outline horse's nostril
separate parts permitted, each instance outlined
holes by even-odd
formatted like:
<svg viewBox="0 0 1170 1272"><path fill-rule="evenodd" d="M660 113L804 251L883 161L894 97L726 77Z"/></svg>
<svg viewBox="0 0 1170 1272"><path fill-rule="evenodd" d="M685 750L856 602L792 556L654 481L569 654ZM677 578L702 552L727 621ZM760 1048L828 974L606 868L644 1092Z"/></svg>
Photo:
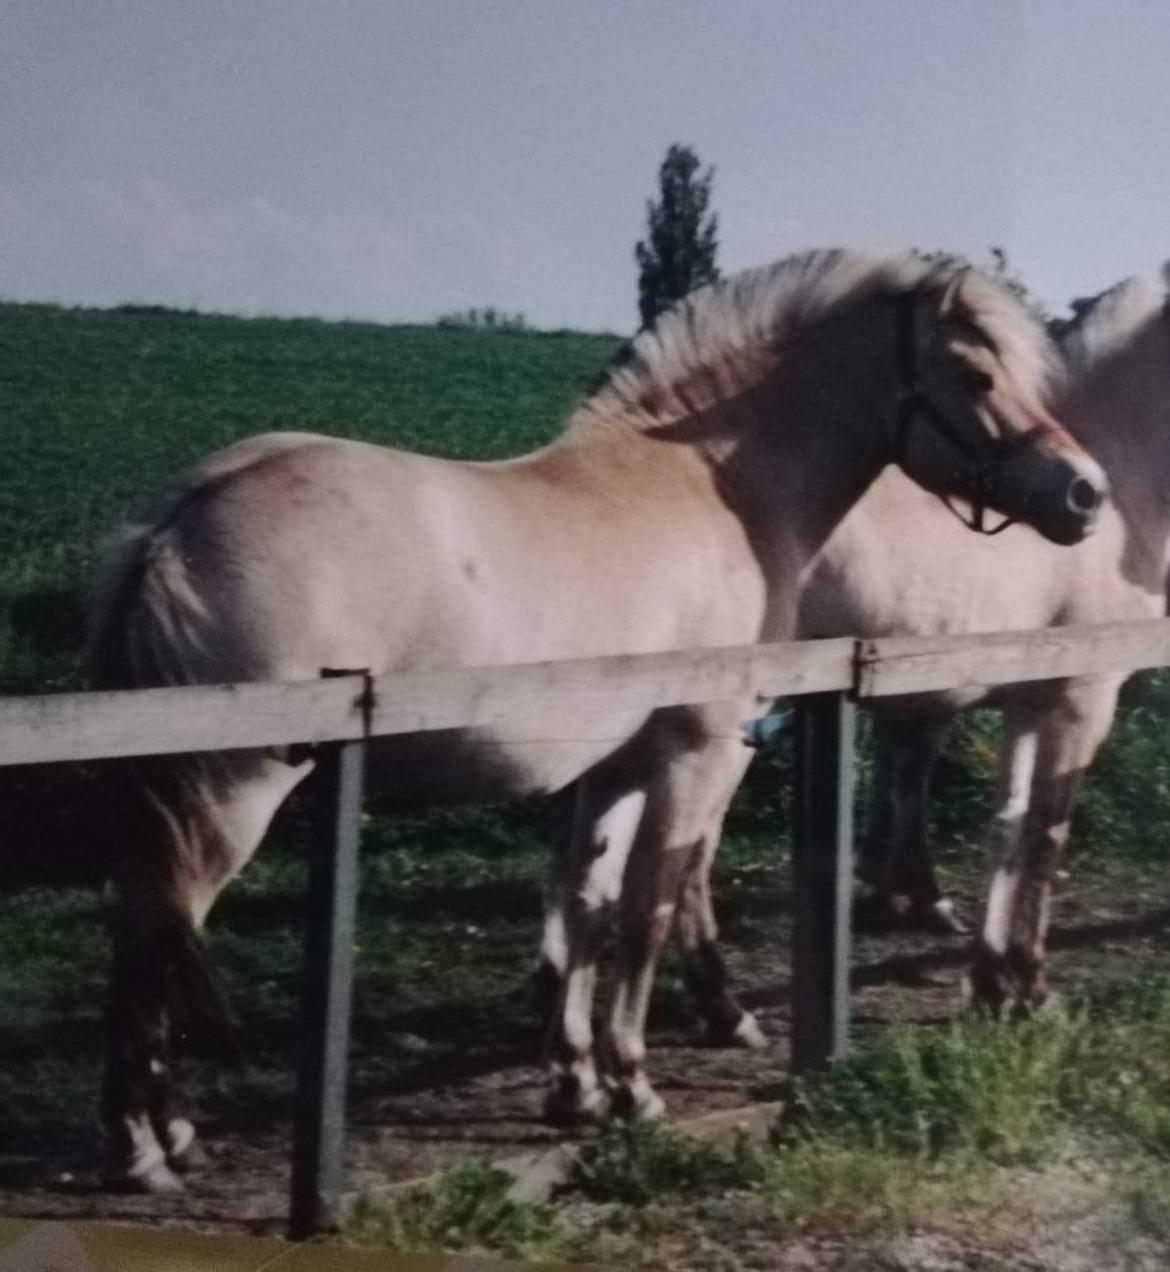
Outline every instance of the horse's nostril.
<svg viewBox="0 0 1170 1272"><path fill-rule="evenodd" d="M1070 484L1067 494L1067 503L1069 508L1076 513L1087 515L1097 511L1103 500L1103 493L1094 483L1084 476L1078 476Z"/></svg>

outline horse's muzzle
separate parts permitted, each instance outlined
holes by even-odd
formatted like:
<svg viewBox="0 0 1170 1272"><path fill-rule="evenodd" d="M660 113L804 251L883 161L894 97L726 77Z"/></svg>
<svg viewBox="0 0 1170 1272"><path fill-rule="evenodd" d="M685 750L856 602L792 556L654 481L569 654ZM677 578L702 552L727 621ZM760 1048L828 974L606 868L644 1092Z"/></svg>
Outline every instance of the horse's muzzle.
<svg viewBox="0 0 1170 1272"><path fill-rule="evenodd" d="M1014 520L1028 523L1052 543L1067 546L1081 542L1092 532L1109 494L1108 479L1096 461L1076 448L1054 454L1050 447L1024 447L1007 459L996 474L988 503Z"/></svg>

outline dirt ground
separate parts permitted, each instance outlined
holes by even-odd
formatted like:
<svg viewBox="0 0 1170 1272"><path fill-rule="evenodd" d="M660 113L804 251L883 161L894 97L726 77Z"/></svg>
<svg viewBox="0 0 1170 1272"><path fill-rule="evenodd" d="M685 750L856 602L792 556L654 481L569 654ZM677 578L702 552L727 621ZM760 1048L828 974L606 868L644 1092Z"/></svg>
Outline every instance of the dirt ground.
<svg viewBox="0 0 1170 1272"><path fill-rule="evenodd" d="M291 1123L286 1118L245 1134L216 1122L213 1108L203 1118L204 1141L211 1158L209 1168L190 1179L188 1191L179 1197L141 1197L101 1192L96 1175L99 1145L96 1128L63 1128L56 1143L18 1146L0 1159L0 1215L48 1218L98 1218L265 1233L284 1230ZM356 1100L349 1113L349 1185L355 1189L417 1179L440 1167L467 1159L503 1158L559 1142L565 1136L540 1122L543 1076L530 1057L502 1047L469 1057L461 1072L429 1072L408 1088ZM697 1045L698 1027L685 1020L652 1021L650 1071L675 1120L747 1104L783 1073L787 1059L788 1009L787 920L780 918L772 951L762 956L728 947L729 962L746 1003L756 1012L773 1045L759 1054L716 1050ZM1138 891L1096 882L1087 865L1063 883L1052 940L1052 978L1058 990L1099 969L1105 959L1113 975L1165 958L1170 937L1170 882ZM947 1021L960 1007L959 983L967 943L960 937L904 934L879 937L860 935L855 940L853 1022L858 1035L901 1020L927 1024ZM974 1267L959 1238L947 1237L957 1253L945 1256L923 1239L924 1253L887 1266L911 1268ZM807 1248L790 1266L845 1267L831 1252ZM962 913L977 914L978 880L972 877L955 890ZM424 1073L427 1041L399 1039L418 1047ZM1056 1267L1042 1261L999 1264L1004 1267Z"/></svg>

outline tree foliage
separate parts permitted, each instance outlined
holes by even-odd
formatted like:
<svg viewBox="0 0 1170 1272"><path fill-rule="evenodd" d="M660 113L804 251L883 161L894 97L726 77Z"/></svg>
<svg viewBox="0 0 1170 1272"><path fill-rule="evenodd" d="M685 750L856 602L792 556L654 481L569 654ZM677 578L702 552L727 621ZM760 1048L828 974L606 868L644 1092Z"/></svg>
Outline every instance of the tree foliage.
<svg viewBox="0 0 1170 1272"><path fill-rule="evenodd" d="M647 327L659 313L698 287L717 280L719 273L716 265L717 241L717 215L708 212L714 169L710 167L700 174L700 160L689 146L672 143L659 170L659 199L647 202L648 235L636 244L635 254L639 267L639 308L642 325Z"/></svg>

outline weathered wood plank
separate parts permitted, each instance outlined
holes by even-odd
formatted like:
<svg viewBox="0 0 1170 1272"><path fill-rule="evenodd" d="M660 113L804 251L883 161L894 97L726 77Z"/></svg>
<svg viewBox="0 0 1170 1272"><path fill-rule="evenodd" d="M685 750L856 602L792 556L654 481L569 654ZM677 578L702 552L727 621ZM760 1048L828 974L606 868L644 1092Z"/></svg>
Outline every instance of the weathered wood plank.
<svg viewBox="0 0 1170 1272"><path fill-rule="evenodd" d="M941 638L891 638L860 643L842 639L396 674L375 679L368 723L370 736L454 728L565 720L589 705L620 698L625 707L640 709L755 695L762 699L852 688L863 698L928 691L953 686L983 686L1094 673L1123 672L1170 664L1170 619L1145 622ZM361 678L142 690L125 693L69 694L0 699L0 765L88 760L97 758L349 740L365 735Z"/></svg>
<svg viewBox="0 0 1170 1272"><path fill-rule="evenodd" d="M889 638L859 644L857 696L867 698L951 688L981 687L1112 672L1126 673L1170 664L1170 621L1159 619L1149 621L936 638Z"/></svg>
<svg viewBox="0 0 1170 1272"><path fill-rule="evenodd" d="M0 699L0 764L45 763L96 758L275 745L285 742L339 740L363 736L359 701L364 681L356 677L347 679L50 695Z"/></svg>
<svg viewBox="0 0 1170 1272"><path fill-rule="evenodd" d="M770 697L850 686L855 641L845 639L398 674L374 679L368 724L370 736L549 719L563 723L586 705L620 698L625 707L644 708L723 699L760 691ZM0 765L346 740L365 736L361 677L300 682L160 689L0 699Z"/></svg>

